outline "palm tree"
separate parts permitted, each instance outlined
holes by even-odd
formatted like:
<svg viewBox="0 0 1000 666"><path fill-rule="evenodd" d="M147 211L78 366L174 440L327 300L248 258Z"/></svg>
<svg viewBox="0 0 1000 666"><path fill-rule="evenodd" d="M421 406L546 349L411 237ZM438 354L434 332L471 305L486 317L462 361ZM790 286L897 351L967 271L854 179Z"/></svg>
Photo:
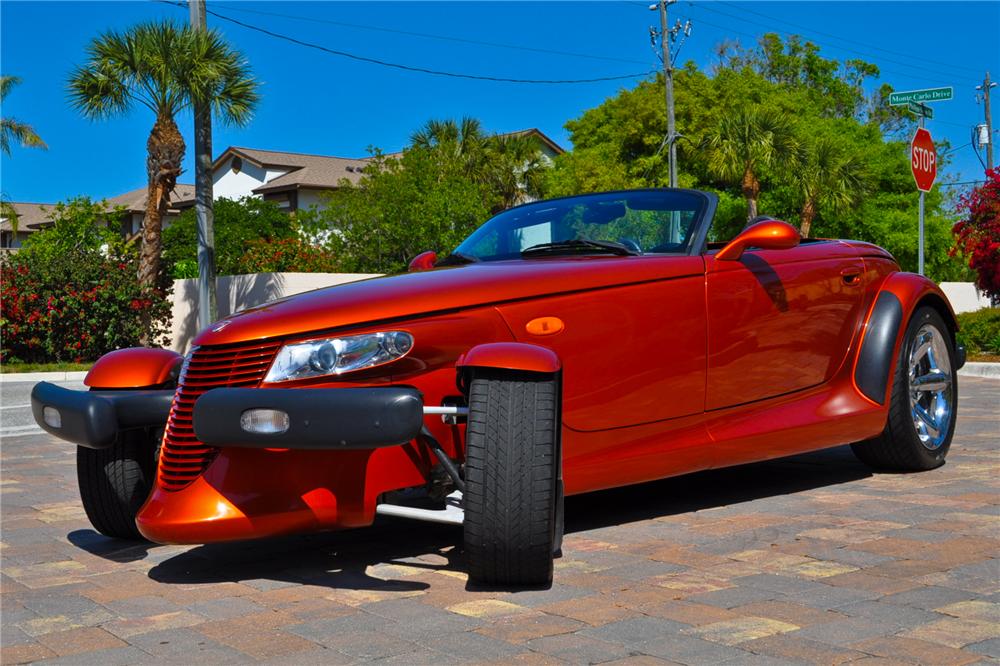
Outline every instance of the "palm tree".
<svg viewBox="0 0 1000 666"><path fill-rule="evenodd" d="M798 145L791 123L783 113L759 107L747 107L722 119L715 130L708 136L709 156L709 167L719 178L739 185L747 203L749 221L758 216L757 203L760 192L760 176L762 169L791 168L797 159Z"/></svg>
<svg viewBox="0 0 1000 666"><path fill-rule="evenodd" d="M11 155L11 147L13 143L19 143L25 147L47 149L46 143L38 136L30 125L20 122L13 118L3 117L0 121L0 151L7 155ZM5 100L10 90L21 82L21 78L14 76L0 76L0 105Z"/></svg>
<svg viewBox="0 0 1000 666"><path fill-rule="evenodd" d="M452 120L430 120L410 136L413 147L441 151L447 158L457 160L471 180L487 187L500 200L493 212L498 212L522 202L526 196L537 196L540 189L540 173L548 166L543 160L539 144L536 138L526 134L486 135L479 120L464 116L459 122Z"/></svg>
<svg viewBox="0 0 1000 666"><path fill-rule="evenodd" d="M411 144L416 147L429 149L434 148L446 150L451 156L458 157L474 162L480 157L486 138L479 120L471 117L464 117L457 123L452 119L442 120L430 119L422 127L411 135Z"/></svg>
<svg viewBox="0 0 1000 666"><path fill-rule="evenodd" d="M800 235L805 238L809 237L812 223L820 206L828 206L836 210L849 206L860 200L865 180L865 172L863 164L856 156L847 154L839 144L827 137L822 137L807 147L799 167L794 172L794 179L800 191L803 200L800 216Z"/></svg>
<svg viewBox="0 0 1000 666"><path fill-rule="evenodd" d="M496 213L524 202L530 197L540 196L542 174L549 164L544 160L538 139L526 134L507 134L490 137L486 144L486 180L491 189L499 198Z"/></svg>
<svg viewBox="0 0 1000 666"><path fill-rule="evenodd" d="M206 103L226 123L242 127L247 123L259 99L258 86L241 54L229 46L218 32L198 30L167 21L138 24L124 32L108 32L92 40L87 49L88 61L73 71L69 79L70 102L88 119L104 119L126 113L137 104L148 108L156 117L147 141L147 167L148 191L138 275L141 285L156 288L161 277L162 221L181 169L185 144L175 122L176 115L196 103Z"/></svg>

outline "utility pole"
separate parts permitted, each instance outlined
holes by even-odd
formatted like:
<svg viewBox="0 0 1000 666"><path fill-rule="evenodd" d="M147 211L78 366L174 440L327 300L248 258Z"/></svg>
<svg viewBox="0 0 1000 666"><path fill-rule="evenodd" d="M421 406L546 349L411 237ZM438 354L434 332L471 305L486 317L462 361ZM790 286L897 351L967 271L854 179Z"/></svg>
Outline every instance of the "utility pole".
<svg viewBox="0 0 1000 666"><path fill-rule="evenodd" d="M204 329L217 319L213 197L212 171L211 108L209 104L194 104L195 164L195 207L197 222L197 250L199 306L198 313L198 328ZM191 26L196 30L206 30L206 11L205 0L188 0Z"/></svg>
<svg viewBox="0 0 1000 666"><path fill-rule="evenodd" d="M989 71L987 71L982 85L975 88L982 91L984 105L987 136L986 153L986 162L988 171L993 168L993 139L991 113L990 98L990 88L997 86L996 82L991 83Z"/></svg>
<svg viewBox="0 0 1000 666"><path fill-rule="evenodd" d="M673 70L670 47L671 43L671 32L668 26L668 13L667 6L677 0L658 0L658 5L660 20L660 31L662 54L665 82L665 93L667 112L667 132L669 171L669 184L671 188L677 187L677 171L675 118L673 80Z"/></svg>

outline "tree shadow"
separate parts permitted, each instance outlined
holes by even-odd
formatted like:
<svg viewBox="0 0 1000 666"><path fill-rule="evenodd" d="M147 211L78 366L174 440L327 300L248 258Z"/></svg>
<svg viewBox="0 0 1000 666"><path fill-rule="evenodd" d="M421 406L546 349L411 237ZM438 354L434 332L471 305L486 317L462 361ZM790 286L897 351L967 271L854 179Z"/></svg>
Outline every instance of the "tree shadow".
<svg viewBox="0 0 1000 666"><path fill-rule="evenodd" d="M170 584L234 582L262 579L286 583L324 586L337 589L381 591L411 591L429 588L426 582L411 580L388 580L369 574L369 567L398 564L430 570L467 572L461 547L462 533L460 527L379 517L372 527L337 532L198 546L158 563L148 573L151 579ZM566 533L574 533L784 495L862 479L872 475L868 468L854 458L848 447L833 449L731 468L707 471L638 485L566 498ZM439 564L415 559L426 554L436 554L443 562ZM492 589L469 584L466 589L481 591ZM88 551L99 541L91 536Z"/></svg>
<svg viewBox="0 0 1000 666"><path fill-rule="evenodd" d="M258 273L230 276L218 276L217 281L217 317L222 318L236 312L272 301L283 296L285 289L285 277L279 273ZM197 278L174 281L175 291L179 291L175 298L173 315L176 321L173 328L172 348L184 353L188 351L191 342L201 330L198 325L198 309L199 295Z"/></svg>

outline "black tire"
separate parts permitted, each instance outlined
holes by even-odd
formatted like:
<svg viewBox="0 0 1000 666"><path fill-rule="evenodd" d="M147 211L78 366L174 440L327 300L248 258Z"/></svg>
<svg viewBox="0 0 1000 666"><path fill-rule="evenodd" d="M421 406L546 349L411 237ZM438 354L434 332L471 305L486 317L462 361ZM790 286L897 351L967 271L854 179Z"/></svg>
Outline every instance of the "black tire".
<svg viewBox="0 0 1000 666"><path fill-rule="evenodd" d="M559 501L559 396L557 377L532 373L498 372L477 372L469 384L469 412L466 443L464 543L471 581L483 585L506 586L544 586L552 583L554 553L561 540L557 527L557 508Z"/></svg>
<svg viewBox="0 0 1000 666"><path fill-rule="evenodd" d="M162 436L162 429L151 433L144 431L134 431L123 433L112 447L101 450L77 447L78 481L82 502L88 518L95 529L106 536L134 540L144 540L136 526L135 517L152 490L156 467L157 435Z"/></svg>
<svg viewBox="0 0 1000 666"><path fill-rule="evenodd" d="M908 323L897 361L896 369L893 379L887 422L883 432L874 438L850 445L854 453L862 462L876 469L891 471L926 471L943 465L951 443L957 418L958 396L955 343L951 332L939 313L932 308L924 306L918 309ZM936 449L930 449L921 442L912 418L909 397L909 357L919 330L925 325L935 328L945 342L951 374L951 382L946 394L951 404L951 414L943 441Z"/></svg>

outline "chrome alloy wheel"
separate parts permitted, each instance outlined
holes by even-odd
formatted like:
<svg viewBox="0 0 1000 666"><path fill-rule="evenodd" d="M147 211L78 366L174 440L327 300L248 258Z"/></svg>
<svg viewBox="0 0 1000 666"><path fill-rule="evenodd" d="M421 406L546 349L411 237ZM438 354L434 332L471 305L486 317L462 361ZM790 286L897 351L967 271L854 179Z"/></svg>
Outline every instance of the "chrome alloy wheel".
<svg viewBox="0 0 1000 666"><path fill-rule="evenodd" d="M909 400L911 415L916 433L923 446L929 450L937 450L947 438L953 414L953 378L947 341L937 327L925 323L917 332L910 346L908 376Z"/></svg>

